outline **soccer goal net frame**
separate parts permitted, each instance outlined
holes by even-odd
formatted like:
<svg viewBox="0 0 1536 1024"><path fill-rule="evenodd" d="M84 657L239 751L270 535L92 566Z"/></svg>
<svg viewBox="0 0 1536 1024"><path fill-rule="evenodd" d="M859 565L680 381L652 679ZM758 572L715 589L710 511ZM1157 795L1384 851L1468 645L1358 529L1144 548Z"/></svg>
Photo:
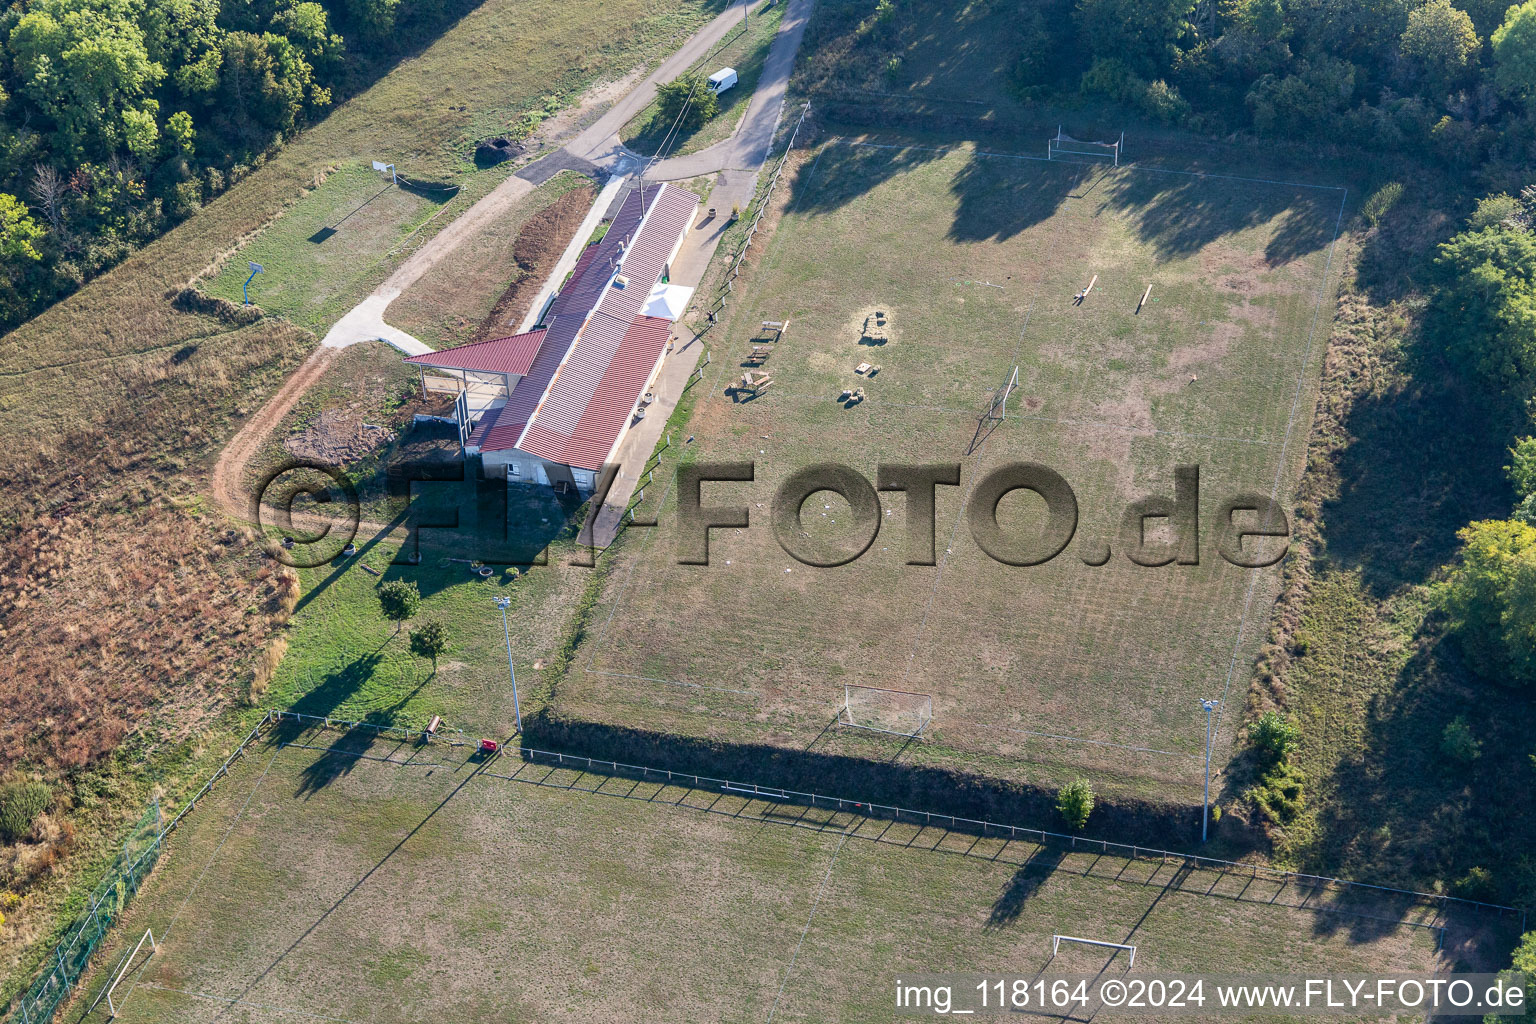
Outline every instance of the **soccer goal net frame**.
<svg viewBox="0 0 1536 1024"><path fill-rule="evenodd" d="M1011 371L1004 383L992 393L984 419L1002 421L1006 416L1006 402L1012 391L1018 387L1019 369L1016 365Z"/></svg>
<svg viewBox="0 0 1536 1024"><path fill-rule="evenodd" d="M912 738L919 736L932 720L932 694L852 684L845 684L845 698L838 715L838 722L846 727Z"/></svg>
<svg viewBox="0 0 1536 1024"><path fill-rule="evenodd" d="M1134 944L1118 943L1058 934L1053 936L1052 957L1056 956L1061 942L1067 942L1129 951L1130 957L1128 966L1133 968L1137 948Z"/></svg>
<svg viewBox="0 0 1536 1024"><path fill-rule="evenodd" d="M119 984L129 970L133 966L144 943L148 941L151 947L151 957L158 951L158 946L152 934L152 929L146 928L145 932L131 952L122 963L106 992L106 1000L109 1006L109 1019L117 1017L114 999L114 994Z"/></svg>
<svg viewBox="0 0 1536 1024"><path fill-rule="evenodd" d="M1048 140L1048 160L1055 160L1063 156L1094 159L1108 159L1117 168L1123 151L1124 133L1120 133L1118 139L1112 142L1092 141L1079 140L1066 135L1060 125L1056 136Z"/></svg>

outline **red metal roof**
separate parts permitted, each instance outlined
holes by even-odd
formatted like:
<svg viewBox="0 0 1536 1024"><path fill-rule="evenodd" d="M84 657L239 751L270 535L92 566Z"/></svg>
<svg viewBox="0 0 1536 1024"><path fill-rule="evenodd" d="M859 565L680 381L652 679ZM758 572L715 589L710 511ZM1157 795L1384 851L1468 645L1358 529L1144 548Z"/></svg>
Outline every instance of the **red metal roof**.
<svg viewBox="0 0 1536 1024"><path fill-rule="evenodd" d="M494 451L515 447L552 462L598 471L630 419L647 379L658 363L670 334L671 320L640 315L640 311L691 223L699 201L692 193L670 185L635 190L626 198L603 240L584 251L572 276L551 307L547 337L527 373L496 418L483 432L481 450ZM626 288L613 285L616 273L628 279Z"/></svg>
<svg viewBox="0 0 1536 1024"><path fill-rule="evenodd" d="M630 323L610 359L593 385L578 421L568 429L556 429L545 415L537 416L527 429L519 445L522 450L552 462L599 471L633 412L646 382L661 357L671 333L672 322L663 318L641 316ZM584 339L577 350L586 346Z"/></svg>
<svg viewBox="0 0 1536 1024"><path fill-rule="evenodd" d="M520 334L408 357L405 361L431 367L513 374L526 377L548 333L542 328Z"/></svg>

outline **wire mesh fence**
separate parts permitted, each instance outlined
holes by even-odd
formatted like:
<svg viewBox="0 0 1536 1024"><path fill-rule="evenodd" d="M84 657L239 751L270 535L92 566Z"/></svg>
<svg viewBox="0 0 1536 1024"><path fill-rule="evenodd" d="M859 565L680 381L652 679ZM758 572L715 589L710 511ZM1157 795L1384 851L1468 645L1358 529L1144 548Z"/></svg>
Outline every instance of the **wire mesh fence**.
<svg viewBox="0 0 1536 1024"><path fill-rule="evenodd" d="M48 1024L89 967L95 951L158 862L166 838L227 773L272 719L269 712L244 736L235 750L168 822L164 821L158 799L152 802L136 822L113 861L31 986L18 999L8 1019L15 1024Z"/></svg>
<svg viewBox="0 0 1536 1024"><path fill-rule="evenodd" d="M49 961L46 968L20 998L11 1019L22 1024L41 1024L50 1020L88 966L96 949L159 859L162 835L159 803L154 800L135 823L109 870L87 899L85 908L70 927Z"/></svg>
<svg viewBox="0 0 1536 1024"><path fill-rule="evenodd" d="M761 196L751 223L736 252L730 259L731 267L726 273L710 313L711 321L727 304L729 295L734 289L734 283L740 272L742 263L754 240L760 223L769 207L774 192L810 108L808 100L802 108L800 115L789 135L783 152L770 175L768 183Z"/></svg>
<svg viewBox="0 0 1536 1024"><path fill-rule="evenodd" d="M524 746L506 746L502 750L528 764L575 770L735 796L745 800L829 810L847 818L835 830L857 835L865 821L883 821L938 828L984 838L1030 841L1039 845L1177 867L1185 871L1208 871L1249 884L1261 880L1304 895L1298 906L1327 909L1312 903L1321 896L1380 895L1434 911L1429 921L1401 918L1397 923L1439 930L1443 938L1442 914L1455 908L1475 909L1518 920L1521 932L1527 928L1527 912L1520 908L1298 872L1192 854L884 804L821 793L805 792ZM110 868L94 890L33 984L20 997L6 1020L12 1024L48 1024L90 967L91 958L158 861L168 836L240 759L252 742L279 723L291 723L305 730L372 733L376 738L419 743L441 740L454 747L468 745L461 730L447 728L436 734L424 729L269 710L244 737L236 749L167 823L157 800L137 820ZM1276 894L1261 901L1276 903ZM516 778L487 771L497 778Z"/></svg>

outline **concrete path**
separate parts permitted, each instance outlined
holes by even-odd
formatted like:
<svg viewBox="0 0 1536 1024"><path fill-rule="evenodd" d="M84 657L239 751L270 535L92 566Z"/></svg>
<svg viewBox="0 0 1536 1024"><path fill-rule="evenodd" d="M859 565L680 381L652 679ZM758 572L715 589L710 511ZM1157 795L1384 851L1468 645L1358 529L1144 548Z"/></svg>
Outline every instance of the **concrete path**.
<svg viewBox="0 0 1536 1024"><path fill-rule="evenodd" d="M364 341L383 340L411 356L433 350L426 344L383 320L388 305L474 232L507 212L538 186L564 169L620 175L632 171L638 158L619 143L617 131L655 98L658 85L677 77L738 27L751 0L738 0L691 37L644 80L596 120L555 151L520 169L431 238L365 299L334 324L322 340L323 347L342 348Z"/></svg>

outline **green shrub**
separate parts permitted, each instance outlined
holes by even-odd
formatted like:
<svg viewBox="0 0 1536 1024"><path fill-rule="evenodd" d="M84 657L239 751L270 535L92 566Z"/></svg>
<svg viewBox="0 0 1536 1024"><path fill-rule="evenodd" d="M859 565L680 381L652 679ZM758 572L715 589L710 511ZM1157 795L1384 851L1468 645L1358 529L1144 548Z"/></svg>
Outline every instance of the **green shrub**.
<svg viewBox="0 0 1536 1024"><path fill-rule="evenodd" d="M0 840L9 843L19 841L29 835L37 818L48 809L52 800L51 790L45 783L27 780L15 780L0 784Z"/></svg>
<svg viewBox="0 0 1536 1024"><path fill-rule="evenodd" d="M1167 124L1179 124L1190 114L1190 105L1179 92L1176 87L1170 85L1161 79L1156 79L1143 88L1135 101L1135 105L1149 115Z"/></svg>
<svg viewBox="0 0 1536 1024"><path fill-rule="evenodd" d="M1386 215L1401 199L1404 193L1404 187L1401 183L1394 181L1382 186L1368 197L1362 208L1362 215L1371 227L1376 227Z"/></svg>
<svg viewBox="0 0 1536 1024"><path fill-rule="evenodd" d="M1485 197L1479 200L1473 213L1468 219L1468 228L1473 231L1516 223L1522 212L1522 207L1519 201L1505 192Z"/></svg>
<svg viewBox="0 0 1536 1024"><path fill-rule="evenodd" d="M1268 710L1250 728L1249 743L1256 755L1266 767L1272 767L1283 762L1299 740L1299 729L1289 722L1276 710Z"/></svg>
<svg viewBox="0 0 1536 1024"><path fill-rule="evenodd" d="M1305 774L1300 768L1282 761L1274 766L1262 776L1259 783L1249 791L1248 795L1265 819L1278 824L1289 824L1299 816L1304 807L1304 794Z"/></svg>
<svg viewBox="0 0 1536 1024"><path fill-rule="evenodd" d="M719 114L719 97L710 90L701 76L696 74L683 76L657 88L658 119L668 132L676 123L678 132L687 133L695 131Z"/></svg>
<svg viewBox="0 0 1536 1024"><path fill-rule="evenodd" d="M1056 807L1069 828L1075 831L1084 828L1094 808L1095 796L1091 783L1086 778L1078 778L1059 789Z"/></svg>
<svg viewBox="0 0 1536 1024"><path fill-rule="evenodd" d="M1536 492L1536 437L1521 437L1508 451L1510 463L1503 468L1518 498L1522 499Z"/></svg>
<svg viewBox="0 0 1536 1024"><path fill-rule="evenodd" d="M1469 765L1480 756L1481 742L1476 739L1471 729L1463 717L1459 716L1445 726L1440 743L1440 752L1449 760L1461 765Z"/></svg>
<svg viewBox="0 0 1536 1024"><path fill-rule="evenodd" d="M1474 866L1461 878L1456 881L1452 887L1456 894L1463 898L1481 901L1489 901L1497 897L1498 891L1492 872L1487 868L1480 866Z"/></svg>

